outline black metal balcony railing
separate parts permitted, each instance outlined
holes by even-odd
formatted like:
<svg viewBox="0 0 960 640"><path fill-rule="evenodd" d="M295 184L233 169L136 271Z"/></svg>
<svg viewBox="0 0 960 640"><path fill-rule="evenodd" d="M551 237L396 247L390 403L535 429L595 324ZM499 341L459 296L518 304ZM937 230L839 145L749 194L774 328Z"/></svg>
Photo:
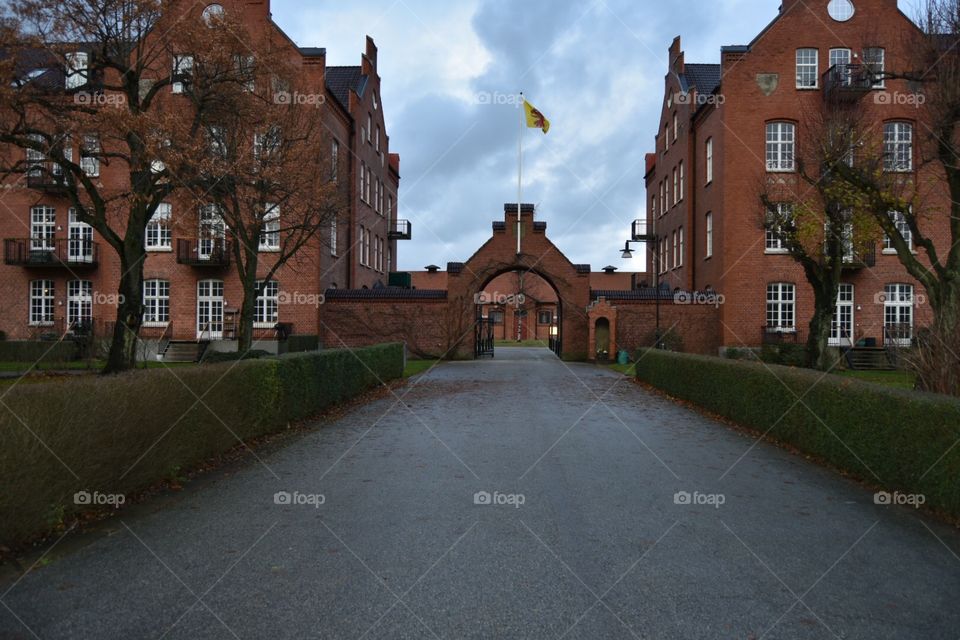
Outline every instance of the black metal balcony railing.
<svg viewBox="0 0 960 640"><path fill-rule="evenodd" d="M388 234L388 239L395 240L410 240L412 237L412 223L408 220L395 220L393 225Z"/></svg>
<svg viewBox="0 0 960 640"><path fill-rule="evenodd" d="M876 262L876 249L875 244L857 251L845 256L844 255L843 269L861 269L875 266Z"/></svg>
<svg viewBox="0 0 960 640"><path fill-rule="evenodd" d="M198 267L223 268L228 267L231 262L231 244L228 239L219 237L211 238L189 239L178 239L176 247L176 259L178 263Z"/></svg>
<svg viewBox="0 0 960 640"><path fill-rule="evenodd" d="M762 328L762 337L761 344L770 344L799 343L801 344L805 342L805 338L799 330L795 327L764 325Z"/></svg>
<svg viewBox="0 0 960 640"><path fill-rule="evenodd" d="M87 267L96 267L99 262L99 244L90 240L74 239L4 239L4 260L6 264L30 267L60 267L65 266L74 268Z"/></svg>
<svg viewBox="0 0 960 640"><path fill-rule="evenodd" d="M875 75L869 66L861 64L838 64L829 68L823 75L824 98L845 98L857 100L865 93L873 89L876 79Z"/></svg>
<svg viewBox="0 0 960 640"><path fill-rule="evenodd" d="M633 221L631 229L631 236L633 241L639 241L641 242L648 241L654 238L646 219L637 219Z"/></svg>
<svg viewBox="0 0 960 640"><path fill-rule="evenodd" d="M50 162L40 162L31 166L26 175L27 186L32 189L51 191L62 191L65 187L65 180L59 166Z"/></svg>

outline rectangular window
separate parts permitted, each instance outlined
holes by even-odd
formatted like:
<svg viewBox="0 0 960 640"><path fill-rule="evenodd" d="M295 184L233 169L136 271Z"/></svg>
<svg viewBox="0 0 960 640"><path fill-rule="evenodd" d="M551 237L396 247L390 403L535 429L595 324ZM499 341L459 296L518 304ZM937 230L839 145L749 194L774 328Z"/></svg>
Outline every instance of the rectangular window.
<svg viewBox="0 0 960 640"><path fill-rule="evenodd" d="M359 177L359 181L360 197L361 201L366 202L365 190L366 172L366 168L365 163L361 161L360 166Z"/></svg>
<svg viewBox="0 0 960 640"><path fill-rule="evenodd" d="M914 304L913 285L896 283L885 285L884 306L884 326L885 336L893 343L902 346L910 346L913 335Z"/></svg>
<svg viewBox="0 0 960 640"><path fill-rule="evenodd" d="M83 280L72 280L67 282L67 324L70 331L89 327L92 320L93 287L91 281Z"/></svg>
<svg viewBox="0 0 960 640"><path fill-rule="evenodd" d="M795 330L795 285L787 283L772 283L767 286L766 316L767 330L775 332L786 332Z"/></svg>
<svg viewBox="0 0 960 640"><path fill-rule="evenodd" d="M673 268L679 267L678 250L678 236L675 230L672 234L672 260Z"/></svg>
<svg viewBox="0 0 960 640"><path fill-rule="evenodd" d="M210 152L213 157L223 159L227 158L227 145L225 132L224 128L217 126L210 126L207 132L209 140Z"/></svg>
<svg viewBox="0 0 960 640"><path fill-rule="evenodd" d="M149 279L144 281L143 288L143 296L144 312L143 321L146 326L162 326L170 321L170 281L159 279Z"/></svg>
<svg viewBox="0 0 960 640"><path fill-rule="evenodd" d="M261 233L259 239L259 251L280 251L280 206L275 204L268 203L262 219L262 224Z"/></svg>
<svg viewBox="0 0 960 640"><path fill-rule="evenodd" d="M713 142L712 138L708 138L705 143L706 149L706 164L705 168L706 184L710 184L713 180Z"/></svg>
<svg viewBox="0 0 960 640"><path fill-rule="evenodd" d="M842 282L839 287L834 317L831 324L831 332L828 344L835 346L852 346L854 329L854 285Z"/></svg>
<svg viewBox="0 0 960 640"><path fill-rule="evenodd" d="M338 248L338 222L336 218L333 218L330 222L330 249L331 255L336 256Z"/></svg>
<svg viewBox="0 0 960 640"><path fill-rule="evenodd" d="M787 122L774 122L766 124L766 163L768 171L794 171L795 140L795 124Z"/></svg>
<svg viewBox="0 0 960 640"><path fill-rule="evenodd" d="M912 171L913 141L913 125L906 122L891 122L884 124L884 170L891 172L907 172Z"/></svg>
<svg viewBox="0 0 960 640"><path fill-rule="evenodd" d="M27 163L27 173L28 177L39 177L43 175L43 168L46 158L45 154L38 150L28 147L25 151L25 155ZM43 137L37 134L32 134L27 137L36 144L44 145L44 141Z"/></svg>
<svg viewBox="0 0 960 640"><path fill-rule="evenodd" d="M885 68L885 49L878 47L870 47L864 49L863 56L863 61L864 65L872 77L872 88L881 89L885 87L885 80L884 76Z"/></svg>
<svg viewBox="0 0 960 640"><path fill-rule="evenodd" d="M359 254L359 261L361 265L366 266L367 264L367 258L365 249L366 243L366 230L364 226L360 224L359 231L359 240L358 244Z"/></svg>
<svg viewBox="0 0 960 640"><path fill-rule="evenodd" d="M669 143L670 125L667 121L664 128L664 150L665 154L669 149L670 145Z"/></svg>
<svg viewBox="0 0 960 640"><path fill-rule="evenodd" d="M146 227L145 246L146 250L170 250L172 246L171 220L172 208L169 203L161 203L152 216Z"/></svg>
<svg viewBox="0 0 960 640"><path fill-rule="evenodd" d="M330 178L332 182L337 182L338 178L339 152L339 145L338 141L334 140L331 146L331 167Z"/></svg>
<svg viewBox="0 0 960 640"><path fill-rule="evenodd" d="M365 263L368 267L372 267L372 255L371 251L372 247L372 235L371 230L367 229L365 234L364 249L365 259Z"/></svg>
<svg viewBox="0 0 960 640"><path fill-rule="evenodd" d="M365 187L365 200L369 205L371 202L371 185L373 178L372 171L368 166Z"/></svg>
<svg viewBox="0 0 960 640"><path fill-rule="evenodd" d="M678 171L677 168L674 168L672 173L673 181L673 205L677 204L679 200L678 175Z"/></svg>
<svg viewBox="0 0 960 640"><path fill-rule="evenodd" d="M912 232L905 216L902 212L893 211L888 214L909 248L912 250ZM890 237L885 234L883 242L883 253L896 253L896 250Z"/></svg>
<svg viewBox="0 0 960 640"><path fill-rule="evenodd" d="M68 260L73 263L93 263L95 258L93 239L93 228L88 224L80 221L74 208L68 209Z"/></svg>
<svg viewBox="0 0 960 640"><path fill-rule="evenodd" d="M258 133L254 135L253 153L256 160L268 160L276 154L281 148L283 138L281 129L277 126L273 126L263 133Z"/></svg>
<svg viewBox="0 0 960 640"><path fill-rule="evenodd" d="M375 147L377 152L379 153L381 149L381 142L380 144L381 136L381 129L379 125L376 128Z"/></svg>
<svg viewBox="0 0 960 640"><path fill-rule="evenodd" d="M54 282L51 280L35 280L30 282L30 301L29 324L33 326L51 326L54 322Z"/></svg>
<svg viewBox="0 0 960 640"><path fill-rule="evenodd" d="M239 80L242 85L244 90L251 93L255 91L255 75L254 71L255 65L255 57L247 55L236 55L234 59L235 70Z"/></svg>
<svg viewBox="0 0 960 640"><path fill-rule="evenodd" d="M31 208L31 224L30 228L31 246L31 251L53 251L55 243L56 219L54 207L44 206L36 206Z"/></svg>
<svg viewBox="0 0 960 640"><path fill-rule="evenodd" d="M707 213L705 217L706 241L705 245L706 247L706 257L709 258L713 256L713 217L712 213Z"/></svg>
<svg viewBox="0 0 960 640"><path fill-rule="evenodd" d="M684 238L684 229L681 225L678 230L678 242L679 246L677 266L682 266L684 259L684 247L685 243Z"/></svg>
<svg viewBox="0 0 960 640"><path fill-rule="evenodd" d="M98 177L100 173L100 161L99 157L101 152L100 141L98 135L84 135L82 144L80 150L80 165L85 174L90 177Z"/></svg>
<svg viewBox="0 0 960 640"><path fill-rule="evenodd" d="M802 48L796 50L796 88L801 89L809 89L818 87L819 72L818 71L818 49L814 48Z"/></svg>
<svg viewBox="0 0 960 640"><path fill-rule="evenodd" d="M173 57L172 72L172 93L179 94L183 93L189 84L192 75L194 59L192 55L176 55Z"/></svg>
<svg viewBox="0 0 960 640"><path fill-rule="evenodd" d="M678 200L682 201L684 197L685 191L685 180L684 163L681 161L678 166L679 168L679 189Z"/></svg>
<svg viewBox="0 0 960 640"><path fill-rule="evenodd" d="M679 127L678 122L678 115L674 112L673 121L673 141L676 142L677 140Z"/></svg>
<svg viewBox="0 0 960 640"><path fill-rule="evenodd" d="M66 54L66 68L65 89L70 90L77 89L87 83L88 69L88 54L85 52L73 52Z"/></svg>
<svg viewBox="0 0 960 640"><path fill-rule="evenodd" d="M660 181L660 214L661 216L665 214L667 205L666 194L666 181Z"/></svg>
<svg viewBox="0 0 960 640"><path fill-rule="evenodd" d="M367 127L366 128L367 136L366 141L371 144L372 138L372 115L368 113Z"/></svg>
<svg viewBox="0 0 960 640"><path fill-rule="evenodd" d="M539 310L537 316L538 324L544 325L548 325L552 324L553 320L553 312L550 310Z"/></svg>
<svg viewBox="0 0 960 640"><path fill-rule="evenodd" d="M393 196L389 194L388 198L388 202L386 214L388 218L392 220L393 214L394 205Z"/></svg>
<svg viewBox="0 0 960 640"><path fill-rule="evenodd" d="M255 303L254 316L254 326L257 328L271 328L276 325L278 319L279 297L279 285L277 281L266 281L262 294L258 295ZM257 281L256 285L258 289L263 283L263 281Z"/></svg>
<svg viewBox="0 0 960 640"><path fill-rule="evenodd" d="M834 75L833 76L837 83L844 86L850 85L852 78L850 66L851 64L851 50L844 48L838 48L829 50L829 55L830 67L833 68Z"/></svg>
<svg viewBox="0 0 960 640"><path fill-rule="evenodd" d="M788 203L779 203L775 205L775 209L769 212L765 227L765 250L769 253L784 253L788 251L783 234L783 227L792 222L793 216L793 206Z"/></svg>

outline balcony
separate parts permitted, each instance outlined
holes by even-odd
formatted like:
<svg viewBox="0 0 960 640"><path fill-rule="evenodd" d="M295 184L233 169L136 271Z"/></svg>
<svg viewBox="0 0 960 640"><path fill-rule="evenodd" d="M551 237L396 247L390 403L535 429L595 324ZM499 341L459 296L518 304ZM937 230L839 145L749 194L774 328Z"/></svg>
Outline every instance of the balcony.
<svg viewBox="0 0 960 640"><path fill-rule="evenodd" d="M35 268L46 268L67 267L76 269L97 267L99 262L99 244L90 240L72 239L27 239L4 239L4 260L6 264Z"/></svg>
<svg viewBox="0 0 960 640"><path fill-rule="evenodd" d="M873 267L876 263L876 248L874 244L869 246L861 251L852 253L848 255L844 256L842 268L844 269L855 270Z"/></svg>
<svg viewBox="0 0 960 640"><path fill-rule="evenodd" d="M762 327L761 344L766 345L791 344L801 344L805 343L806 339L796 327L791 327L764 325Z"/></svg>
<svg viewBox="0 0 960 640"><path fill-rule="evenodd" d="M861 64L838 64L829 68L823 75L824 98L841 101L857 101L865 94L872 90L875 83L875 76L868 66Z"/></svg>
<svg viewBox="0 0 960 640"><path fill-rule="evenodd" d="M176 259L177 263L200 268L215 268L219 269L229 267L231 262L231 243L226 238L216 238L186 239L178 239L176 247Z"/></svg>
<svg viewBox="0 0 960 640"><path fill-rule="evenodd" d="M28 188L44 191L57 193L62 192L65 188L65 180L58 165L48 162L43 162L32 166L28 171L26 176L26 180Z"/></svg>
<svg viewBox="0 0 960 640"><path fill-rule="evenodd" d="M641 219L637 219L633 221L631 228L631 235L632 241L647 242L655 239L655 236L648 228L647 220Z"/></svg>
<svg viewBox="0 0 960 640"><path fill-rule="evenodd" d="M412 237L412 225L410 221L406 220L395 220L393 226L388 232L388 239L393 240L410 240Z"/></svg>

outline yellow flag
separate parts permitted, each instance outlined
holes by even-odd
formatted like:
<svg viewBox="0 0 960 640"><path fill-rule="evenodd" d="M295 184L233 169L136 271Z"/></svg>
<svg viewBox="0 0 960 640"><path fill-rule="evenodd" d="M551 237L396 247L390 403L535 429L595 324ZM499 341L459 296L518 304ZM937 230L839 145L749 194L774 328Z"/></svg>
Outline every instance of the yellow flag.
<svg viewBox="0 0 960 640"><path fill-rule="evenodd" d="M542 130L544 134L548 133L550 127L550 123L541 112L524 99L524 106L526 117L526 123L528 128L537 128Z"/></svg>

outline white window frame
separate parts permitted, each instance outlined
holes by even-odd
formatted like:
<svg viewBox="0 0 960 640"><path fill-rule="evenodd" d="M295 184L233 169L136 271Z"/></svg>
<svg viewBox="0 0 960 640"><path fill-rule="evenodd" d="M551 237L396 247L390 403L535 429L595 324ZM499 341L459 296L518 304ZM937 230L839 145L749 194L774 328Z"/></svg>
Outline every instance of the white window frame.
<svg viewBox="0 0 960 640"><path fill-rule="evenodd" d="M711 136L705 143L705 155L706 159L705 166L706 184L708 185L712 183L713 179L713 140Z"/></svg>
<svg viewBox="0 0 960 640"><path fill-rule="evenodd" d="M711 258L713 254L713 212L707 212L705 218L706 242L706 258Z"/></svg>
<svg viewBox="0 0 960 640"><path fill-rule="evenodd" d="M872 74L878 74L880 77L872 83L871 88L876 89L881 89L885 88L885 78L882 76L885 71L885 58L886 56L884 47L865 47L863 53L863 63L865 67L869 69ZM872 60L870 54L879 52L878 59Z"/></svg>
<svg viewBox="0 0 960 640"><path fill-rule="evenodd" d="M93 316L93 285L92 281L86 280L69 280L67 283L67 300L66 319L68 328L72 328L75 322L81 322L85 321L92 322Z"/></svg>
<svg viewBox="0 0 960 640"><path fill-rule="evenodd" d="M29 326L44 327L54 325L55 295L54 280L39 279L30 281L30 290L29 317L28 322Z"/></svg>
<svg viewBox="0 0 960 640"><path fill-rule="evenodd" d="M677 113L673 113L673 141L676 142L678 138L679 121Z"/></svg>
<svg viewBox="0 0 960 640"><path fill-rule="evenodd" d="M855 289L853 284L847 283L840 283L828 345L833 346L853 346L854 340L853 334L855 327Z"/></svg>
<svg viewBox="0 0 960 640"><path fill-rule="evenodd" d="M171 203L160 203L146 226L145 243L145 250L153 252L167 252L172 251L172 231L171 227L172 207Z"/></svg>
<svg viewBox="0 0 960 640"><path fill-rule="evenodd" d="M675 269L679 266L678 255L678 241L677 232L678 231L674 230L671 235L672 241L672 259L673 269Z"/></svg>
<svg viewBox="0 0 960 640"><path fill-rule="evenodd" d="M188 77L192 76L194 65L194 57L190 54L179 54L173 56L172 63L172 76L183 75ZM189 80L185 81L171 81L171 91L175 94L183 94L189 82Z"/></svg>
<svg viewBox="0 0 960 640"><path fill-rule="evenodd" d="M678 240L679 246L678 259L676 267L682 267L684 263L684 252L685 246L684 229L682 225L678 229Z"/></svg>
<svg viewBox="0 0 960 640"><path fill-rule="evenodd" d="M765 253L770 254L785 254L790 252L786 246L778 225L767 223L765 226ZM788 214L792 219L793 211L793 205L789 203L776 203L777 211L777 218L781 219Z"/></svg>
<svg viewBox="0 0 960 640"><path fill-rule="evenodd" d="M792 333L796 331L796 287L793 283L779 282L775 282L767 284L766 303L766 323L767 331L786 333Z"/></svg>
<svg viewBox="0 0 960 640"><path fill-rule="evenodd" d="M884 289L884 329L892 325L908 325L910 329L908 337L895 338L894 343L899 346L911 346L914 329L914 286L906 283L887 283Z"/></svg>
<svg viewBox="0 0 960 640"><path fill-rule="evenodd" d="M198 280L197 287L197 338L201 340L219 340L223 338L224 318L224 281L216 279Z"/></svg>
<svg viewBox="0 0 960 640"><path fill-rule="evenodd" d="M893 211L887 213L903 237L911 251L913 251L912 232L907 222L906 217L903 212ZM893 245L891 238L884 233L882 254L895 255L897 252Z"/></svg>
<svg viewBox="0 0 960 640"><path fill-rule="evenodd" d="M818 64L819 50L816 48L798 48L796 51L796 88L802 90L811 90L819 88L819 68ZM809 82L811 71L812 71L812 85Z"/></svg>
<svg viewBox="0 0 960 640"><path fill-rule="evenodd" d="M679 191L678 186L678 170L675 166L672 171L673 187L673 191L672 206L675 206L679 201L678 195Z"/></svg>
<svg viewBox="0 0 960 640"><path fill-rule="evenodd" d="M905 121L893 121L884 123L884 170L888 172L895 172L905 173L913 171L913 124Z"/></svg>
<svg viewBox="0 0 960 640"><path fill-rule="evenodd" d="M68 261L72 263L93 263L95 257L93 243L93 228L88 224L78 220L75 209L71 208L68 211L68 240L67 244L68 252Z"/></svg>
<svg viewBox="0 0 960 640"><path fill-rule="evenodd" d="M333 140L331 144L331 172L330 174L331 182L338 183L339 155L339 143L337 140Z"/></svg>
<svg viewBox="0 0 960 640"><path fill-rule="evenodd" d="M280 241L280 206L275 204L268 203L264 214L262 220L261 232L259 238L258 248L260 252L279 252L281 248Z"/></svg>
<svg viewBox="0 0 960 640"><path fill-rule="evenodd" d="M360 198L362 202L366 202L365 190L366 172L366 165L362 160L360 163L359 180L359 184Z"/></svg>
<svg viewBox="0 0 960 640"><path fill-rule="evenodd" d="M244 78L245 74L249 76L243 84L243 87L246 92L252 93L256 90L256 85L254 72L256 63L256 58L252 55L235 55L234 60L235 70L240 78Z"/></svg>
<svg viewBox="0 0 960 640"><path fill-rule="evenodd" d="M679 173L679 188L678 201L683 201L685 192L685 175L684 164L682 160L678 163Z"/></svg>
<svg viewBox="0 0 960 640"><path fill-rule="evenodd" d="M795 172L796 132L796 123L785 121L766 122L766 153L766 171L771 172Z"/></svg>
<svg viewBox="0 0 960 640"><path fill-rule="evenodd" d="M97 156L101 151L100 138L94 134L84 134L80 150L80 166L87 177L99 177L100 173L100 160ZM88 152L95 155L86 155Z"/></svg>
<svg viewBox="0 0 960 640"><path fill-rule="evenodd" d="M56 243L55 239L56 229L56 213L55 208L45 205L38 205L31 208L30 235L30 251L54 251Z"/></svg>
<svg viewBox="0 0 960 640"><path fill-rule="evenodd" d="M255 302L254 315L254 328L266 329L275 327L279 319L279 283L275 280L271 280L267 282L261 295L258 295ZM257 280L256 285L257 289L263 284L263 280Z"/></svg>
<svg viewBox="0 0 960 640"><path fill-rule="evenodd" d="M661 216L665 215L668 203L666 195L666 180L662 180L660 183L660 204L659 215Z"/></svg>
<svg viewBox="0 0 960 640"><path fill-rule="evenodd" d="M850 66L852 63L852 50L848 48L831 48L829 51L829 67L832 68L840 65L844 65L844 73L839 76L839 83L844 86L849 86L852 81L852 76L850 70Z"/></svg>
<svg viewBox="0 0 960 640"><path fill-rule="evenodd" d="M65 87L67 91L77 89L88 83L89 54L85 52L77 51L65 54L66 65L65 82Z"/></svg>
<svg viewBox="0 0 960 640"><path fill-rule="evenodd" d="M144 327L166 327L170 321L170 281L163 279L146 279L143 283Z"/></svg>
<svg viewBox="0 0 960 640"><path fill-rule="evenodd" d="M330 222L330 252L332 256L337 256L338 246L338 238L339 232L337 219L333 218Z"/></svg>

